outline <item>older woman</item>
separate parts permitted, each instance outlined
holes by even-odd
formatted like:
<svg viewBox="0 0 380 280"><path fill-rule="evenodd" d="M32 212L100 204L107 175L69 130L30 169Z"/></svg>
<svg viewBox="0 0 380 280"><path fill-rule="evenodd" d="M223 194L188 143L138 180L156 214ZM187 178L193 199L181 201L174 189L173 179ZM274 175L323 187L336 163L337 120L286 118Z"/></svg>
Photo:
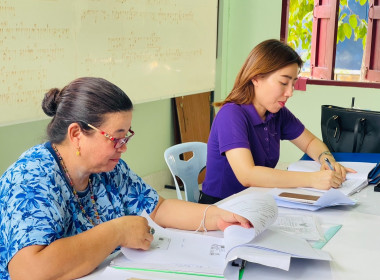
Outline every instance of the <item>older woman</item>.
<svg viewBox="0 0 380 280"><path fill-rule="evenodd" d="M135 132L131 129L133 107L130 100L122 90L113 84L101 78L78 78L61 90L54 88L47 92L41 106L47 115L53 117L47 129L49 141L31 148L23 154L0 178L0 275L2 279L70 279L82 276L90 272L111 253L120 246L148 250L153 237L146 219L139 216L143 210L147 211L155 222L164 227L170 227L190 230L197 229L203 220L206 229L212 230L221 229L231 224L239 224L245 227L251 226L247 220L217 207L209 208L206 215L207 206L176 200L165 200L158 195L156 191L133 172L120 157L127 149L126 145Z"/></svg>

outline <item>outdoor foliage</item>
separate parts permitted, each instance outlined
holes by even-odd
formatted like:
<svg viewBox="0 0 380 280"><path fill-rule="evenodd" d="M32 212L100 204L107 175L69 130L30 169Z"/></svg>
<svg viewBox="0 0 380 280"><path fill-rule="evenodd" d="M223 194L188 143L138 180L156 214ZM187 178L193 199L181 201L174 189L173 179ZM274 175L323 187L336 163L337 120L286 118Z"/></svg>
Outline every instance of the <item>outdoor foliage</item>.
<svg viewBox="0 0 380 280"><path fill-rule="evenodd" d="M305 61L310 59L311 51L311 41L313 18L313 14L314 0L290 0L289 7L288 36L287 43L296 50L303 49L302 59ZM354 34L354 40L356 41L362 38L362 45L364 51L367 31L367 21L361 18L350 9L350 3L359 2L361 6L368 4L368 0L340 0L340 6L337 35L337 43L342 42L347 38L350 39ZM343 9L344 13L340 13Z"/></svg>

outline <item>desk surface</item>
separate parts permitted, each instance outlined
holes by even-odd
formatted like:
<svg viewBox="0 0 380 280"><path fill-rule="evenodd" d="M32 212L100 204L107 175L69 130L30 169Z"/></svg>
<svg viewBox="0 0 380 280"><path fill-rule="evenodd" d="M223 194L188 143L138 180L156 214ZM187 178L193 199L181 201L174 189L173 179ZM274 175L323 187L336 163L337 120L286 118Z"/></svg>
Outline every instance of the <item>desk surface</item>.
<svg viewBox="0 0 380 280"><path fill-rule="evenodd" d="M322 224L342 224L343 226L333 238L329 241L323 249L331 254L333 260L330 262L300 259L292 259L289 272L252 263L248 263L244 274L243 279L343 279L379 279L380 242L377 239L380 234L380 193L374 192L374 186L368 186L359 193L355 194L351 197L358 200L357 206L343 206L327 208L312 212L304 210L296 210L284 208L279 208L279 213L304 213L310 215L316 216ZM161 274L155 277L146 275L142 275L143 279L161 279L210 279L206 277L198 277L194 278L186 276L176 275L176 277ZM109 258L91 275L81 278L86 280L105 279L102 274L110 260ZM243 192L249 192L254 191L265 192L269 189L261 188L249 188Z"/></svg>
<svg viewBox="0 0 380 280"><path fill-rule="evenodd" d="M376 163L380 162L380 153L331 153L333 154L336 161L356 162L367 162ZM304 154L301 159L302 160L313 160L306 154Z"/></svg>
<svg viewBox="0 0 380 280"><path fill-rule="evenodd" d="M380 258L380 243L377 239L380 232L380 193L374 192L373 186L369 186L361 192L351 197L358 200L358 205L351 207L350 206L325 208L311 213L305 210L296 210L283 208L279 208L279 213L300 213L311 214L317 217L322 224L342 224L343 226L333 238L327 243L323 249L331 254L333 259L331 262L297 259L292 259L290 270L288 272L279 270L250 263L247 268L244 279L274 279L379 279L378 273L378 261Z"/></svg>

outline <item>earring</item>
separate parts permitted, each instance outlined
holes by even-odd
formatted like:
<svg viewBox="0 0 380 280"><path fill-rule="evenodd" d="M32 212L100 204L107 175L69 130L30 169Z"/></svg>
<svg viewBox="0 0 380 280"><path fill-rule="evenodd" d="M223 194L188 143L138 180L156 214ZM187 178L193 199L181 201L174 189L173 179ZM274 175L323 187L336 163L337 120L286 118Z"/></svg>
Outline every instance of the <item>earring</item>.
<svg viewBox="0 0 380 280"><path fill-rule="evenodd" d="M80 150L80 148L78 146L76 153L77 156L80 156L81 155Z"/></svg>

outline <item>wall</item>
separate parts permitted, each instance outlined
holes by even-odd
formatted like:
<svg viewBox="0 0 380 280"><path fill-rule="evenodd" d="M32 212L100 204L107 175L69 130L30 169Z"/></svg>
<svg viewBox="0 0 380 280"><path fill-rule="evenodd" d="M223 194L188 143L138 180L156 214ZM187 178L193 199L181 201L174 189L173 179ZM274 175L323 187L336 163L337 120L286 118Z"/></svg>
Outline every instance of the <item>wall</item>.
<svg viewBox="0 0 380 280"><path fill-rule="evenodd" d="M175 0L155 1L149 0L129 1L111 0L105 1L83 0L56 0L52 1L40 0L19 0L15 1L0 1L0 76L2 80L0 84L0 110L3 114L0 120L0 126L40 119L45 116L39 108L43 94L49 88L63 86L75 78L85 76L102 77L114 83L127 92L134 103L142 103L213 90L215 82L215 71L217 12L217 0Z"/></svg>
<svg viewBox="0 0 380 280"><path fill-rule="evenodd" d="M255 45L266 39L275 38L279 38L280 34L281 14L281 0L261 1L252 0L246 1L223 0L218 3L222 3L223 12L219 14L222 22L219 22L219 27L223 28L219 34L219 39L218 44L222 46L222 50L218 52L221 56L221 61L217 73L220 77L220 88L218 94L222 99L227 96L233 85L237 73L242 65L248 54Z"/></svg>
<svg viewBox="0 0 380 280"><path fill-rule="evenodd" d="M128 143L128 149L122 158L126 160L132 169L141 176L145 176L154 173L167 169L163 156L164 150L173 144L174 141L170 99L140 104L135 105L132 124L136 134L132 140ZM45 130L49 120L38 121L8 126L0 127L0 175L4 172L8 166L16 160L20 154L30 147L39 143L46 141L45 134Z"/></svg>
<svg viewBox="0 0 380 280"><path fill-rule="evenodd" d="M254 45L268 38L279 38L281 18L281 0L262 1L250 0L224 0L219 2L221 7L219 15L218 53L216 77L215 95L216 99L224 98L232 86L236 75L242 63ZM167 170L163 157L163 153L166 148L173 144L173 130L170 99L135 105L133 124L137 136L128 144L128 150L123 157L138 174L143 176L162 171ZM350 106L351 96L356 96L356 103L358 107L375 110L380 110L380 89L373 89L307 85L307 92L295 92L294 97L290 99L287 105L315 135L320 136L320 105L327 104ZM4 127L0 127L0 174L27 148L42 141L47 120ZM280 161L289 162L299 159L302 153L289 142L282 142L281 147L282 151Z"/></svg>

